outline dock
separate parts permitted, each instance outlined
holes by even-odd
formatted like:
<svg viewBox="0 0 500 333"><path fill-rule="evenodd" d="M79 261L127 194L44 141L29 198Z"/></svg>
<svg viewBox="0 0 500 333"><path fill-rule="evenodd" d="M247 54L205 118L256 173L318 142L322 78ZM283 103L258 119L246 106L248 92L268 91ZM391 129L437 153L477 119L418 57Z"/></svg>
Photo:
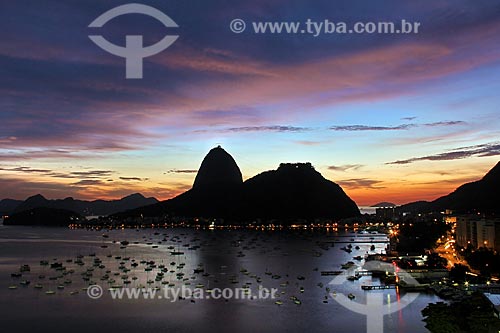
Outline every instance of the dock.
<svg viewBox="0 0 500 333"><path fill-rule="evenodd" d="M380 243L390 243L390 241L388 240L372 240L364 241L359 240L355 241L332 241L326 242L324 243L342 244L365 244L369 243L370 244L375 243L373 244Z"/></svg>
<svg viewBox="0 0 500 333"><path fill-rule="evenodd" d="M373 275L373 271L365 270L360 270L355 272L355 276L371 276Z"/></svg>
<svg viewBox="0 0 500 333"><path fill-rule="evenodd" d="M362 285L361 288L363 290L378 290L391 289L395 289L396 287L397 286L392 284L390 285Z"/></svg>
<svg viewBox="0 0 500 333"><path fill-rule="evenodd" d="M391 284L387 285L362 285L361 288L363 290L377 290L392 289L396 289L396 287L398 287L406 291L425 291L429 289L430 285L428 284L403 285L399 284Z"/></svg>
<svg viewBox="0 0 500 333"><path fill-rule="evenodd" d="M324 276L331 276L340 275L344 273L343 271L321 271L321 275Z"/></svg>

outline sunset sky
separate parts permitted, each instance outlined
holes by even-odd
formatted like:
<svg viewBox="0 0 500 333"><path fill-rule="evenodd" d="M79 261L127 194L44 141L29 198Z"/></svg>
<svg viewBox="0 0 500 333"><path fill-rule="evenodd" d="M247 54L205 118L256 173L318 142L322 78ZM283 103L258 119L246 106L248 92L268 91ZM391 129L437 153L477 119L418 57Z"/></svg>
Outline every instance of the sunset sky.
<svg viewBox="0 0 500 333"><path fill-rule="evenodd" d="M500 3L496 1L441 0L433 1L261 1L187 0L139 1L167 13L180 28L167 28L153 18L135 13L118 17L98 29L87 26L104 12L127 1L74 0L70 1L22 0L1 2L0 13L0 198L23 199L38 192L49 198L111 199L138 192L165 200L190 188L202 159L211 148L219 144L235 158L245 179L278 166L280 162L311 162L324 177L338 183L361 206L387 200L399 204L419 200L431 200L448 193L461 184L480 178L500 160ZM248 29L239 35L230 31L229 23L235 18L251 21L344 21L420 21L420 34L401 35L365 34L353 35L255 34ZM144 79L125 80L125 60L101 50L87 36L97 32L115 44L124 45L126 35L143 35L146 46L155 43L167 34L180 35L177 41L165 51L144 60Z"/></svg>

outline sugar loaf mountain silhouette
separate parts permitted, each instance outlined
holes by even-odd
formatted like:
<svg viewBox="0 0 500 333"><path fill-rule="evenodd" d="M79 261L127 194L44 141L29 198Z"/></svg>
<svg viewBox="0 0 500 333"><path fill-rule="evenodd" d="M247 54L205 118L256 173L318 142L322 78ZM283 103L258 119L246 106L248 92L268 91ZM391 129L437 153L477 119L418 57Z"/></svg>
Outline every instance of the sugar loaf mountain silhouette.
<svg viewBox="0 0 500 333"><path fill-rule="evenodd" d="M326 179L309 163L282 163L277 170L267 171L262 173L243 182L241 171L232 156L219 146L210 150L203 160L197 174L191 189L177 197L159 203L117 214L117 217L138 216L159 216L164 215L192 217L205 217L243 219L263 218L268 219L281 219L346 218L361 215L357 206L345 193L340 186Z"/></svg>
<svg viewBox="0 0 500 333"><path fill-rule="evenodd" d="M62 200L47 200L40 195L34 196L24 202L7 199L0 201L0 208L13 214L3 224L21 224L66 225L86 211L104 215L106 211L118 211L121 207L122 213L114 213L113 217L120 218L147 216L169 216L229 218L246 220L255 218L288 220L322 218L341 219L360 215L358 207L344 192L340 186L326 179L308 163L282 163L277 170L266 171L244 182L241 172L232 156L219 146L211 150L204 159L197 174L192 189L174 198L161 202L135 194L117 201L106 201L98 200L90 202L80 201L69 198ZM396 208L397 212L433 212L452 209L458 212L485 212L500 213L500 162L480 180L462 185L453 192L430 202L426 201L413 202ZM135 206L139 208L125 210Z"/></svg>

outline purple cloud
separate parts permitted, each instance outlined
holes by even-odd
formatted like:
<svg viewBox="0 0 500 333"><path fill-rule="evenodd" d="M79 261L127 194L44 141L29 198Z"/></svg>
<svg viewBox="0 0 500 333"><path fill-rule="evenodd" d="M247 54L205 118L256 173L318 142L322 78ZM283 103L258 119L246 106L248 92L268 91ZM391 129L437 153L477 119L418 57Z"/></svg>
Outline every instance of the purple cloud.
<svg viewBox="0 0 500 333"><path fill-rule="evenodd" d="M455 160L467 158L472 157L477 157L500 156L500 143L494 142L490 143L472 146L463 147L459 148L449 151L432 155L429 155L390 162L385 164L392 165L401 165L408 164L420 161L436 161Z"/></svg>

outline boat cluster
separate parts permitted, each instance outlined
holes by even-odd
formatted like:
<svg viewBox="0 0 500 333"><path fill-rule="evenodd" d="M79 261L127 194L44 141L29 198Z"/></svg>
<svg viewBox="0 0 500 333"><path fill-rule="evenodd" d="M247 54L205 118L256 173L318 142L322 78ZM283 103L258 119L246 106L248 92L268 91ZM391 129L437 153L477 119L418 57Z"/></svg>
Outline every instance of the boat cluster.
<svg viewBox="0 0 500 333"><path fill-rule="evenodd" d="M98 284L111 290L128 286L139 288L147 287L159 290L166 286L170 287L191 286L204 289L207 293L211 293L215 287L225 287L231 285L236 285L244 289L245 295L252 295L252 287L278 287L277 298L272 301L279 306L290 304L301 306L305 300L302 296L306 291L306 283L311 277L320 278L317 274L297 273L271 267L248 269L256 263L263 262L270 253L281 258L289 256L288 252L280 247L280 243L272 241L264 234L254 234L249 237L249 233L223 234L222 239L215 235L211 238L204 235L203 240L191 234L178 233L173 235L158 232L140 237L112 240L113 232L107 232L97 238L92 248L86 247L86 252L80 249L70 257L45 258L37 262L23 263L11 276L12 282L8 289L22 289L31 286L35 289L48 295L62 294L77 295L87 290L88 286ZM223 258L237 264L225 265L224 262L206 265L197 261L204 256L220 256L221 242L228 246ZM316 242L316 248L308 248L304 251L313 256L312 260L323 255L335 243L330 241ZM330 296L335 294L323 281L316 284L326 294L321 294L323 303L328 303ZM320 272L322 276L342 275L345 271L337 270L327 271L314 268L313 272ZM352 260L341 265L342 270L350 270L355 264ZM344 250L349 253L353 247L350 243ZM354 260L362 260L362 256L355 256ZM255 255L260 255L259 260L255 260ZM355 299L352 293L348 298ZM304 237L305 242L311 238Z"/></svg>

